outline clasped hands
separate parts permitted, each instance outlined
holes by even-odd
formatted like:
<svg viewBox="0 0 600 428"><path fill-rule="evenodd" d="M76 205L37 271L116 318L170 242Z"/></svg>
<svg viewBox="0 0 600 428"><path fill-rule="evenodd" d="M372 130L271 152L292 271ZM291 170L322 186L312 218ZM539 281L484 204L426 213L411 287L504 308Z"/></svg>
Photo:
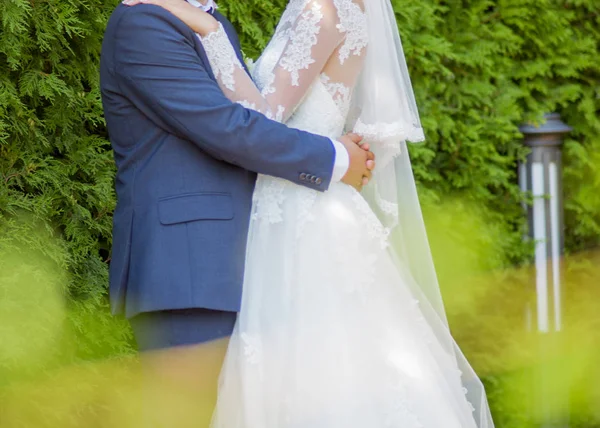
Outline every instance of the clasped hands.
<svg viewBox="0 0 600 428"><path fill-rule="evenodd" d="M349 156L349 164L348 171L341 181L360 191L363 186L367 185L372 177L372 173L375 167L375 156L370 150L370 145L367 143L361 144L363 137L353 133L349 133L338 139L345 147Z"/></svg>

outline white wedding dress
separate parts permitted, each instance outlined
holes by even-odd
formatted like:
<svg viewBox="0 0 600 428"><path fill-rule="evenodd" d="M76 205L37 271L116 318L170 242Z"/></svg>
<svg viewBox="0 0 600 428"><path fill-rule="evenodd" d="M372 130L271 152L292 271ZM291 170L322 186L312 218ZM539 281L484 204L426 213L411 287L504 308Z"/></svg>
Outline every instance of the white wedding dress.
<svg viewBox="0 0 600 428"><path fill-rule="evenodd" d="M389 252L388 231L359 192L344 183L334 182L324 194L280 179L261 175L256 184L249 236L242 306L222 371L217 408L212 422L215 428L466 428L485 426L475 421L472 404L466 398L455 356L442 345L422 315L419 303L408 285L413 281L402 261L395 260ZM291 0L272 40L254 68L253 76L260 93L244 72L222 28L202 40L221 87L230 99L286 122L287 126L334 138L344 134L353 87L361 71L364 54L368 46L365 14L360 3L349 0Z"/></svg>

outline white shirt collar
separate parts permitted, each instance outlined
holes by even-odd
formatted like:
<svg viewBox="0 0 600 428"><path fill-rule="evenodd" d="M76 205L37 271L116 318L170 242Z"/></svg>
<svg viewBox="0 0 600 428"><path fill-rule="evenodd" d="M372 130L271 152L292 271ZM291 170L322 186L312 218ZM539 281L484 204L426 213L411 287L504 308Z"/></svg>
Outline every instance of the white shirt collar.
<svg viewBox="0 0 600 428"><path fill-rule="evenodd" d="M186 0L193 6L202 8L205 12L208 12L214 9L217 9L217 6L214 0L207 0L206 4L205 5L196 0Z"/></svg>

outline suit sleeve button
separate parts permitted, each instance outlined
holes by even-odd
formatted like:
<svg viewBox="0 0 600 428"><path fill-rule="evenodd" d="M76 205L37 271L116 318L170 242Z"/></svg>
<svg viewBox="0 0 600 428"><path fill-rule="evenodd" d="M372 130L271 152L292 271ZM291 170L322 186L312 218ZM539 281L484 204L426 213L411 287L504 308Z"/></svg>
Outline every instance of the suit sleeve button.
<svg viewBox="0 0 600 428"><path fill-rule="evenodd" d="M322 183L322 179L319 177L318 177L315 182L317 185L323 184Z"/></svg>
<svg viewBox="0 0 600 428"><path fill-rule="evenodd" d="M305 173L301 173L299 177L301 179L299 180L305 181L307 178L307 174Z"/></svg>

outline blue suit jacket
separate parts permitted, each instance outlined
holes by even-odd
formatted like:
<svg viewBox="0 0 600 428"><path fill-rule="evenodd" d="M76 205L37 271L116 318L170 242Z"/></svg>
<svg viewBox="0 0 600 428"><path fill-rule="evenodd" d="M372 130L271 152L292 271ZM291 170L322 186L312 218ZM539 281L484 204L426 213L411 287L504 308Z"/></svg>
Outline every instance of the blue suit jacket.
<svg viewBox="0 0 600 428"><path fill-rule="evenodd" d="M103 42L101 62L101 89L106 120L118 170L116 178L117 206L114 215L112 256L110 268L110 290L113 312L132 316L141 312L197 307L238 312L240 306L248 225L256 172L276 176L322 191L329 186L334 160L334 149L329 139L288 128L228 100L219 89L200 42L192 30L164 9L149 5L130 7L119 5L109 21ZM222 16L217 16L224 24L234 45L239 49L239 42L231 26ZM306 181L305 176L322 178Z"/></svg>

